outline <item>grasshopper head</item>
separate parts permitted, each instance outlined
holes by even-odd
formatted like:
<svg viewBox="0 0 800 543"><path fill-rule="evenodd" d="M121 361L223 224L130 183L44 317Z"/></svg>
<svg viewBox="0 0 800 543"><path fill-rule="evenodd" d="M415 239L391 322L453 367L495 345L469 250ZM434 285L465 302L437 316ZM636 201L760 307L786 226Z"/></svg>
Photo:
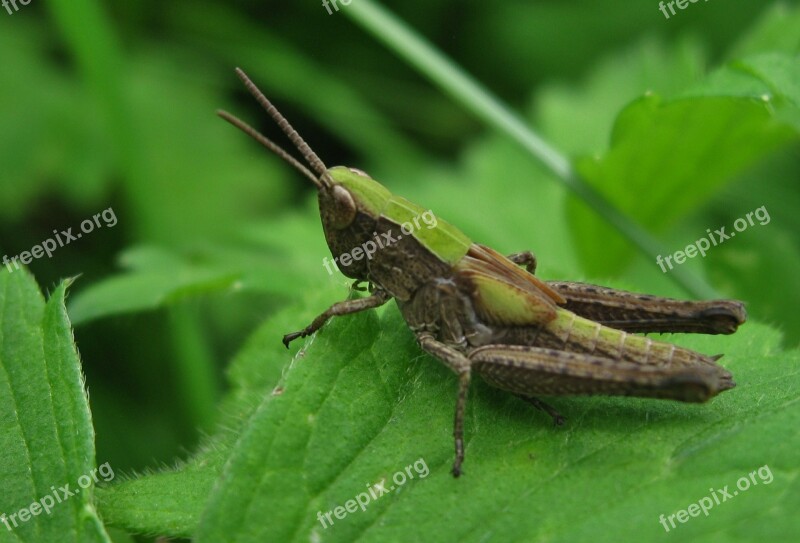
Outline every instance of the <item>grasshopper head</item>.
<svg viewBox="0 0 800 543"><path fill-rule="evenodd" d="M391 195L388 190L362 171L341 166L328 169L320 159L242 70L237 68L236 72L247 88L293 143L311 168L307 167L279 146L239 119L224 111L217 112L221 117L246 133L284 160L306 177L317 187L320 213L326 240L340 270L349 278L367 280L367 257L355 258L358 254L354 249L366 246L369 241L377 237L375 230L382 210ZM350 255L342 260L342 255Z"/></svg>
<svg viewBox="0 0 800 543"><path fill-rule="evenodd" d="M374 250L377 222L391 195L389 191L363 171L342 166L338 166L325 171L332 183L329 189L319 189L318 198L321 218L326 241L332 254L337 260L337 266L346 276L356 279L367 280L367 262L371 255L366 252L371 244ZM340 258L344 255L351 255L347 258ZM362 247L359 252L353 250Z"/></svg>

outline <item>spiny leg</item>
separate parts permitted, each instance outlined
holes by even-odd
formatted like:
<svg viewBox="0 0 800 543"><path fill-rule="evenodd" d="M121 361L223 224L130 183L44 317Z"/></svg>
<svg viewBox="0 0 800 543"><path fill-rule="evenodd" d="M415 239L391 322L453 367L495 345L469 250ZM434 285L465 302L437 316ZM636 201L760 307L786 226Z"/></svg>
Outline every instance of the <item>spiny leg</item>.
<svg viewBox="0 0 800 543"><path fill-rule="evenodd" d="M555 426L563 426L566 420L565 417L558 412L554 407L543 401L535 397L523 395L524 394L514 394L518 397L531 404L535 407L547 413L552 419Z"/></svg>
<svg viewBox="0 0 800 543"><path fill-rule="evenodd" d="M531 346L498 344L480 347L470 352L471 369L479 375L490 385L522 396L601 395L618 395L670 399L687 402L704 402L717 394L734 386L727 371L719 366L711 365L680 366L672 364L660 364L646 365L600 356Z"/></svg>
<svg viewBox="0 0 800 543"><path fill-rule="evenodd" d="M362 298L347 300L335 303L328 309L313 320L311 324L306 327L302 330L288 334L283 337L283 343L288 348L291 341L298 338L308 336L312 334L322 327L328 319L334 316L341 316L379 307L388 301L391 297L385 290L375 290L375 292L369 296Z"/></svg>
<svg viewBox="0 0 800 543"><path fill-rule="evenodd" d="M459 385L454 422L455 459L452 471L454 477L459 477L461 473L461 468L464 458L463 429L466 403L471 376L470 365L470 360L460 352L449 346L436 340L429 332L422 332L417 337L418 341L421 348L441 361L449 368L457 374L459 379Z"/></svg>
<svg viewBox="0 0 800 543"><path fill-rule="evenodd" d="M530 251L525 251L511 254L506 257L513 262L518 265L524 265L527 271L533 275L535 272L537 265L537 261L535 255Z"/></svg>
<svg viewBox="0 0 800 543"><path fill-rule="evenodd" d="M565 308L581 316L610 327L629 332L682 332L716 334L730 334L736 331L737 327L745 322L747 316L742 302L730 300L689 301L666 298L636 293L589 284L572 282L547 281L547 284L566 299Z"/></svg>

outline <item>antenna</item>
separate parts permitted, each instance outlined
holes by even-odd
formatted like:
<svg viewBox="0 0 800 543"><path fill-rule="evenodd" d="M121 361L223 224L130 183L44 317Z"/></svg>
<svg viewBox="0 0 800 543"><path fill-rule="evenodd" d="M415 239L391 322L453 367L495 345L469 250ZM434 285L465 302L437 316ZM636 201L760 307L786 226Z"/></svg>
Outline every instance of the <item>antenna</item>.
<svg viewBox="0 0 800 543"><path fill-rule="evenodd" d="M275 143L264 136L255 129L240 119L226 111L222 110L218 110L217 115L225 120L251 137L266 148L274 153L312 181L318 188L322 188L322 185L316 176L304 165Z"/></svg>
<svg viewBox="0 0 800 543"><path fill-rule="evenodd" d="M302 155L308 164L317 173L318 177L281 147L235 116L225 111L217 111L219 116L244 132L292 166L309 179L319 188L332 186L334 182L323 162L286 119L255 85L251 80L240 68L236 68L236 73L243 82L246 88L281 129Z"/></svg>

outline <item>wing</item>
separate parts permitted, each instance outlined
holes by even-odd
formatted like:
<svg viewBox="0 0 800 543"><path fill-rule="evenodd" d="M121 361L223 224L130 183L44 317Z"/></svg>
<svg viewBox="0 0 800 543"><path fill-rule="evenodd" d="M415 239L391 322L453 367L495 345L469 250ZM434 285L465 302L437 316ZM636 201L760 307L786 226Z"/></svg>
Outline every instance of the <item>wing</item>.
<svg viewBox="0 0 800 543"><path fill-rule="evenodd" d="M610 327L631 332L687 332L713 334L731 334L746 321L747 315L743 303L735 300L685 301L636 293L583 283L549 281L548 285L566 298L565 308L581 316Z"/></svg>
<svg viewBox="0 0 800 543"><path fill-rule="evenodd" d="M541 325L556 318L557 305L566 302L563 297L539 279L523 270L505 257L488 247L477 244L472 244L467 254L454 267L460 280L470 288L475 310L484 322L488 324L517 325Z"/></svg>

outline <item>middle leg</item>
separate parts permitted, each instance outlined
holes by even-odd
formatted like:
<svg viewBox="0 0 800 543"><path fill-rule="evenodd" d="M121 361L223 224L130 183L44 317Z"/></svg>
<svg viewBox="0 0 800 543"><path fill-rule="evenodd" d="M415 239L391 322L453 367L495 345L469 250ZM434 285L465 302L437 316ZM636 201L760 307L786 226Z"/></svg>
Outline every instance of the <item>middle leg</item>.
<svg viewBox="0 0 800 543"><path fill-rule="evenodd" d="M449 368L457 374L459 380L459 384L454 423L455 460L452 470L454 477L459 477L461 473L461 468L464 458L463 429L467 396L471 377L470 367L471 363L469 359L459 351L437 340L427 331L419 334L417 338L421 348L444 363Z"/></svg>

